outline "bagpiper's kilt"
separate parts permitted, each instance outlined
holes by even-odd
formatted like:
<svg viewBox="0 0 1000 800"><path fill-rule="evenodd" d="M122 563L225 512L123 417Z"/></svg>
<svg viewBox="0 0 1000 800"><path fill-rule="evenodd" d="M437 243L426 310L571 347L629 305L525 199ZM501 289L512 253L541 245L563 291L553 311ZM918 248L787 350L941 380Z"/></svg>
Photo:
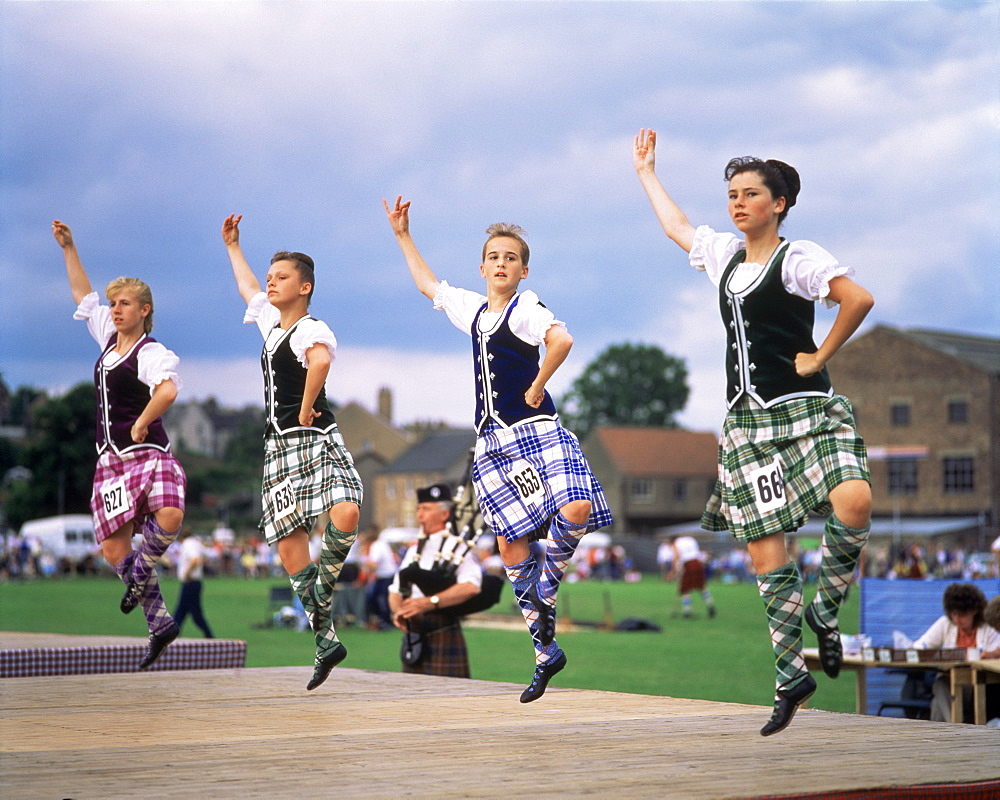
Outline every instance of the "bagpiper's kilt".
<svg viewBox="0 0 1000 800"><path fill-rule="evenodd" d="M806 397L787 401L766 409L745 398L729 411L720 440L718 481L701 519L702 528L715 531L729 530L740 540L753 541L774 533L794 531L803 525L811 511L825 516L833 511L828 499L830 492L842 482L854 479L870 481L865 445L857 430L850 402L844 396ZM771 465L777 456L783 475L784 506L763 512L758 509L754 488L748 477L753 471Z"/></svg>
<svg viewBox="0 0 1000 800"><path fill-rule="evenodd" d="M93 515L96 541L100 543L129 522L141 522L150 514L163 508L185 508L186 476L182 467L171 453L147 447L119 455L109 448L100 455L95 471L93 491L90 506ZM102 491L124 479L125 494L128 498L128 507L109 517Z"/></svg>
<svg viewBox="0 0 1000 800"><path fill-rule="evenodd" d="M274 543L302 527L309 533L316 518L337 503L346 501L361 504L363 496L362 483L338 429L334 428L327 434L299 432L267 437L265 441L265 460L262 486L263 510L260 527L269 545ZM283 515L274 493L287 479L290 483L295 505L290 512Z"/></svg>
<svg viewBox="0 0 1000 800"><path fill-rule="evenodd" d="M509 541L514 541L548 525L550 518L572 500L586 500L592 503L591 514L587 524L587 532L612 524L612 517L602 488L592 473L575 435L552 419L504 428L490 421L477 438L472 475L477 496L484 519L495 535L502 535ZM536 471L544 487L544 497L525 496L525 491L531 487L517 482L529 464Z"/></svg>
<svg viewBox="0 0 1000 800"><path fill-rule="evenodd" d="M459 620L449 614L431 612L410 621L411 631L420 633L422 637L423 656L419 663L413 666L402 664L402 672L407 673L433 675L445 677L471 678L467 647Z"/></svg>

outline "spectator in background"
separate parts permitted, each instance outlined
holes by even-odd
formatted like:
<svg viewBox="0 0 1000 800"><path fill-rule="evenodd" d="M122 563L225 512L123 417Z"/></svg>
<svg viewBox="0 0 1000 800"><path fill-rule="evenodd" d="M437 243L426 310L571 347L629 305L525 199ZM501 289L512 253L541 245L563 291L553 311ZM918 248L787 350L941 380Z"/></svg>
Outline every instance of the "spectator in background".
<svg viewBox="0 0 1000 800"><path fill-rule="evenodd" d="M978 649L982 659L1000 658L1000 632L985 622L984 613L988 605L982 590L973 584L953 583L946 588L943 597L943 607L945 615L940 618L920 637L913 644L913 648L922 649L955 648ZM950 721L952 700L949 673L943 673L934 683L930 718L935 721ZM972 689L966 686L967 696L963 697L964 714L967 718L972 713Z"/></svg>
<svg viewBox="0 0 1000 800"><path fill-rule="evenodd" d="M392 546L386 541L379 538L378 528L370 527L361 534L361 543L359 547L359 554L365 570L369 575L369 581L367 593L367 609L369 618L373 615L376 619L374 624L381 630L392 629L393 625L388 596L389 587L396 573L397 561Z"/></svg>
<svg viewBox="0 0 1000 800"><path fill-rule="evenodd" d="M714 618L716 614L713 598L706 587L705 568L705 554L701 551L696 538L689 536L676 536L670 541L674 552L672 560L673 565L669 578L678 577L678 590L682 605L682 615L686 620L692 617L691 604L691 593L697 591L701 593L709 618Z"/></svg>
<svg viewBox="0 0 1000 800"><path fill-rule="evenodd" d="M177 628L182 628L185 618L189 613L206 638L214 638L203 612L201 600L205 553L200 539L194 535L190 528L184 528L178 539L181 545L177 560L177 575L182 584L177 607L173 615Z"/></svg>

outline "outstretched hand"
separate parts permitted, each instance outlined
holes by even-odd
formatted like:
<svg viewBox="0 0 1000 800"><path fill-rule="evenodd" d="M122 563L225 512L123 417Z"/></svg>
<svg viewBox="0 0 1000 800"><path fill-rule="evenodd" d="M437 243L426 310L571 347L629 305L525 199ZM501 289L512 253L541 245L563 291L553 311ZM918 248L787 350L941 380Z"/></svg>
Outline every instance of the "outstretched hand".
<svg viewBox="0 0 1000 800"><path fill-rule="evenodd" d="M383 203L387 214L388 220L394 232L397 236L408 233L409 220L408 219L408 210L410 206L410 201L402 202L402 196L397 196L394 206L391 209L388 203L383 197Z"/></svg>
<svg viewBox="0 0 1000 800"><path fill-rule="evenodd" d="M235 245L239 245L239 224L243 215L230 214L224 222L222 228L222 237L226 246Z"/></svg>
<svg viewBox="0 0 1000 800"><path fill-rule="evenodd" d="M653 170L655 167L655 156L656 132L650 129L649 130L642 128L634 140L633 157L635 169L638 171L645 169Z"/></svg>
<svg viewBox="0 0 1000 800"><path fill-rule="evenodd" d="M52 221L52 232L58 244L64 248L69 247L73 245L73 240L70 227L58 220Z"/></svg>

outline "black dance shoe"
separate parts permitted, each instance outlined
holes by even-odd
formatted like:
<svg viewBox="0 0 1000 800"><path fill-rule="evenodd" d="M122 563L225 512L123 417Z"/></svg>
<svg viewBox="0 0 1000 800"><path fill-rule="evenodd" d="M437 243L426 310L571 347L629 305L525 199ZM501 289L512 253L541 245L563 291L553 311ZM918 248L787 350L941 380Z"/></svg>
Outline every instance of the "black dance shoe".
<svg viewBox="0 0 1000 800"><path fill-rule="evenodd" d="M327 655L323 657L316 656L314 671L313 675L306 687L307 691L311 691L321 685L327 678L334 667L345 659L347 655L347 649L342 643L338 643L334 649Z"/></svg>
<svg viewBox="0 0 1000 800"><path fill-rule="evenodd" d="M139 669L144 670L151 666L159 657L165 648L179 636L180 629L176 623L171 622L170 625L159 632L149 636L149 643L147 652L139 666Z"/></svg>
<svg viewBox="0 0 1000 800"><path fill-rule="evenodd" d="M134 570L134 564L129 568L129 577L124 594L120 602L120 609L123 614L128 614L138 606L141 601L144 590L144 587L140 587L133 578Z"/></svg>
<svg viewBox="0 0 1000 800"><path fill-rule="evenodd" d="M555 639L556 618L554 605L550 605L542 600L538 593L537 584L530 586L527 597L538 613L537 621L539 640L543 647L547 647Z"/></svg>
<svg viewBox="0 0 1000 800"><path fill-rule="evenodd" d="M804 618L809 627L817 634L819 651L819 659L825 674L831 678L838 677L843 659L842 646L839 631L835 628L831 628L824 625L817 619L811 605L805 609Z"/></svg>
<svg viewBox="0 0 1000 800"><path fill-rule="evenodd" d="M551 678L565 667L567 662L565 654L561 652L557 659L536 666L531 684L525 689L520 697L520 703L529 703L541 697L544 693Z"/></svg>
<svg viewBox="0 0 1000 800"><path fill-rule="evenodd" d="M789 725L798 708L806 702L816 690L817 685L814 679L808 673L802 681L790 690L778 692L771 718L760 730L761 736L769 736L779 732Z"/></svg>

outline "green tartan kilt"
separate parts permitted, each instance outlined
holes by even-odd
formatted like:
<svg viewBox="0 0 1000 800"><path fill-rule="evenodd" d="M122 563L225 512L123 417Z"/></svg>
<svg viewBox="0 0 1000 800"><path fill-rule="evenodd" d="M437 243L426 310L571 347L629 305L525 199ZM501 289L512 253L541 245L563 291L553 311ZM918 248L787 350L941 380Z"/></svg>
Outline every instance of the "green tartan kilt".
<svg viewBox="0 0 1000 800"><path fill-rule="evenodd" d="M260 529L271 546L300 527L309 533L317 517L337 503L347 501L361 505L363 497L362 483L338 428L324 434L300 432L268 437L265 441L265 461L262 485L263 507ZM271 495L272 490L287 479L291 481L295 501L294 511L278 519Z"/></svg>
<svg viewBox="0 0 1000 800"><path fill-rule="evenodd" d="M865 444L856 429L852 408L847 397L836 395L830 397L809 397L790 400L766 409L751 401L742 399L728 413L720 439L719 454L719 474L714 490L701 519L702 528L714 531L728 530L741 541L753 541L778 532L791 532L802 526L811 512L827 516L832 510L828 497L831 490L844 481L855 479L870 481ZM777 456L781 465L785 503L778 508L761 511L749 476L753 471L771 464Z"/></svg>

